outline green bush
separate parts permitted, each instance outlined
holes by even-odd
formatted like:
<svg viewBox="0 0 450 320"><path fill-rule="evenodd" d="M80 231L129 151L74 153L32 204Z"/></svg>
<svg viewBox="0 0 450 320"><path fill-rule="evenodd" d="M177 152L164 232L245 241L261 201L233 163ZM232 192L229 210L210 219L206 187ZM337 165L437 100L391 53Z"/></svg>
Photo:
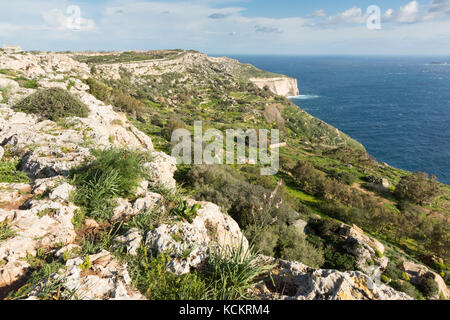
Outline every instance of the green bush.
<svg viewBox="0 0 450 320"><path fill-rule="evenodd" d="M397 185L395 189L395 194L398 199L403 200L409 201L413 203L422 205L424 202L429 201L434 197L439 194L440 191L439 184L435 176L428 177L430 176L426 173L418 172L408 176L403 177Z"/></svg>
<svg viewBox="0 0 450 320"><path fill-rule="evenodd" d="M411 297L417 300L422 300L423 296L420 291L418 291L416 287L410 283L402 280L394 280L389 283L391 287L398 291L404 292L405 293Z"/></svg>
<svg viewBox="0 0 450 320"><path fill-rule="evenodd" d="M8 239L13 237L18 233L11 228L11 224L7 221L2 221L4 222L0 222L0 242Z"/></svg>
<svg viewBox="0 0 450 320"><path fill-rule="evenodd" d="M106 103L109 103L110 99L111 91L107 86L98 80L97 80L93 78L89 78L85 80L86 84L90 86L89 93L91 94L96 98Z"/></svg>
<svg viewBox="0 0 450 320"><path fill-rule="evenodd" d="M256 286L255 279L273 267L267 265L263 266L257 263L257 256L253 251L252 247L245 250L242 242L237 248L221 247L215 247L210 249L210 253L205 272L207 276L211 281L212 290L210 298L214 300L228 300L247 299L251 298L250 290Z"/></svg>
<svg viewBox="0 0 450 320"><path fill-rule="evenodd" d="M111 98L116 111L124 112L130 115L134 118L142 119L145 109L145 105L139 100L135 98L130 95L119 90L113 90Z"/></svg>
<svg viewBox="0 0 450 320"><path fill-rule="evenodd" d="M195 271L179 276L166 270L170 258L168 254L160 254L156 257L152 256L144 246L138 252L138 256L134 257L127 257L127 261L129 265L129 271L135 287L148 298L154 300L203 300L208 298L209 292L209 287L207 282Z"/></svg>
<svg viewBox="0 0 450 320"><path fill-rule="evenodd" d="M21 164L17 161L12 161L2 160L4 161L0 161L0 183L25 183L29 182L29 179L27 175L23 172L19 170L19 165Z"/></svg>
<svg viewBox="0 0 450 320"><path fill-rule="evenodd" d="M301 262L311 267L318 268L322 266L325 263L324 254L321 249L315 247L307 241L306 236L298 232L296 228L292 226L288 227L282 226L280 228L278 246L279 253L279 257L286 260L293 260Z"/></svg>
<svg viewBox="0 0 450 320"><path fill-rule="evenodd" d="M389 277L388 277L384 274L383 273L380 277L380 280L384 283L386 284L389 283L390 280Z"/></svg>
<svg viewBox="0 0 450 320"><path fill-rule="evenodd" d="M439 288L437 282L431 277L426 277L422 278L418 285L418 288L423 294L427 298L435 296L440 293L439 292Z"/></svg>
<svg viewBox="0 0 450 320"><path fill-rule="evenodd" d="M401 275L401 280L403 280L409 282L410 280L410 279L409 275L405 272L404 271Z"/></svg>
<svg viewBox="0 0 450 320"><path fill-rule="evenodd" d="M177 205L173 210L172 213L176 216L181 220L185 220L190 223L192 223L193 219L197 216L197 210L201 208L201 204L196 204L192 206L188 205L187 201L183 201Z"/></svg>
<svg viewBox="0 0 450 320"><path fill-rule="evenodd" d="M92 150L95 160L71 171L69 175L73 180L73 183L77 186L77 190L74 196L74 203L85 208L87 215L97 219L103 220L108 218L112 215L115 204L114 198L119 197L132 197L141 180L145 177L145 171L142 165L148 159L146 155L138 152L134 152L124 149L110 149L106 150Z"/></svg>
<svg viewBox="0 0 450 320"><path fill-rule="evenodd" d="M18 111L35 114L39 116L42 119L47 119L55 121L67 117L87 117L89 113L89 110L87 106L77 98L64 89L58 88L41 89L22 100L13 107Z"/></svg>

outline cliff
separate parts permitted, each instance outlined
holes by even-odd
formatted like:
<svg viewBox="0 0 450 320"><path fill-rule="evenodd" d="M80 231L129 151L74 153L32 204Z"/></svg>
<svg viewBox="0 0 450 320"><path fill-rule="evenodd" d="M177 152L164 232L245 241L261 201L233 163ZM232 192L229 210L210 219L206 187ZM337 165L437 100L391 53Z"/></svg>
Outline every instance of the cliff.
<svg viewBox="0 0 450 320"><path fill-rule="evenodd" d="M296 79L287 77L278 77L274 78L252 78L249 80L261 89L268 87L273 93L284 96L294 96L299 95L298 83Z"/></svg>

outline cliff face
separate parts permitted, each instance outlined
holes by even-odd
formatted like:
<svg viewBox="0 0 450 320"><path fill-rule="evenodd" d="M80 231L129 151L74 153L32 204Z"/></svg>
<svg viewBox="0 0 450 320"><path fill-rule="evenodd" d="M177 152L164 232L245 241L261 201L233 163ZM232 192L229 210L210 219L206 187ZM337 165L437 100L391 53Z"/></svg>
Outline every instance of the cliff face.
<svg viewBox="0 0 450 320"><path fill-rule="evenodd" d="M296 79L287 77L279 77L275 78L252 78L249 80L261 89L267 86L273 93L284 96L292 96L299 95L298 83Z"/></svg>

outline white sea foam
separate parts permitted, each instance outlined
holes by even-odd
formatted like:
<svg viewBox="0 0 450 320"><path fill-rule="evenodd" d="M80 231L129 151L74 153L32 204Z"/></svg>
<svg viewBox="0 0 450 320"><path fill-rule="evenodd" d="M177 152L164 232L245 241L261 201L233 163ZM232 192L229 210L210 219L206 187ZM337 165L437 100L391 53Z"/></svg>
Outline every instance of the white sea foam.
<svg viewBox="0 0 450 320"><path fill-rule="evenodd" d="M295 100L300 100L315 99L320 97L317 95L296 95L294 96L288 96L287 98Z"/></svg>

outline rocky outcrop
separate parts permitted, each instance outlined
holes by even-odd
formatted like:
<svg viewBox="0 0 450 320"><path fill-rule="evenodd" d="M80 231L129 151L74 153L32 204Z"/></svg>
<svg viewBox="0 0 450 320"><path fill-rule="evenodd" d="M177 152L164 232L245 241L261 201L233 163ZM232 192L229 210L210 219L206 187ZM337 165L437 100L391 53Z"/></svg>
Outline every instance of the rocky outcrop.
<svg viewBox="0 0 450 320"><path fill-rule="evenodd" d="M246 249L249 246L238 225L230 216L223 214L217 205L207 202L197 202L192 200L188 203L192 205L199 203L201 206L192 222L180 221L172 225L168 224L164 224L149 232L146 239L146 245L160 253L170 253L172 259L168 266L168 269L178 274L188 273L190 269L199 267L207 258L209 249L212 245L217 245L223 248L236 248L241 245Z"/></svg>
<svg viewBox="0 0 450 320"><path fill-rule="evenodd" d="M339 230L339 234L345 241L344 249L357 257L356 265L359 269L367 272L373 263L383 269L387 266L388 260L387 258L382 256L384 252L385 248L379 241L364 234L362 230L355 225L351 226L342 224Z"/></svg>
<svg viewBox="0 0 450 320"><path fill-rule="evenodd" d="M446 299L450 299L450 291L445 282L440 275L430 270L425 266L410 261L406 261L401 264L401 268L407 273L410 278L411 283L416 284L416 285L420 284L423 279L429 277L435 281L438 286L439 290L439 294L436 295L435 299L439 299L441 294Z"/></svg>
<svg viewBox="0 0 450 320"><path fill-rule="evenodd" d="M75 234L74 227L71 221L77 208L72 204L66 204L62 202L48 201L38 201L34 200L29 203L30 209L24 210L9 210L7 211L0 209L0 222L7 222L15 233L15 236L0 243L0 260L2 263L0 266L0 288L6 286L10 285L24 274L29 265L25 258L30 255L34 256L39 248L51 248L57 244L71 244L75 239Z"/></svg>
<svg viewBox="0 0 450 320"><path fill-rule="evenodd" d="M298 83L296 79L287 77L275 77L273 78L251 78L250 81L254 83L258 88L262 89L266 87L272 92L278 95L286 96L294 96L299 95Z"/></svg>
<svg viewBox="0 0 450 320"><path fill-rule="evenodd" d="M55 282L60 284L61 298L66 299L93 300L95 299L110 300L144 300L145 298L135 289L131 287L131 279L127 269L127 265L119 262L107 251L103 250L95 255L90 255L86 258L75 258L67 261L64 269L52 275L47 281ZM41 285L37 285L28 296L27 300L34 300L38 298L41 289ZM85 263L89 260L89 264Z"/></svg>
<svg viewBox="0 0 450 320"><path fill-rule="evenodd" d="M341 272L336 270L314 269L307 266L299 262L279 260L276 267L271 273L271 278L273 282L268 279L263 287L260 288L262 299L308 300L413 300L409 296L383 284L374 282L371 278L362 272L354 271ZM274 258L262 257L265 264L274 263Z"/></svg>

